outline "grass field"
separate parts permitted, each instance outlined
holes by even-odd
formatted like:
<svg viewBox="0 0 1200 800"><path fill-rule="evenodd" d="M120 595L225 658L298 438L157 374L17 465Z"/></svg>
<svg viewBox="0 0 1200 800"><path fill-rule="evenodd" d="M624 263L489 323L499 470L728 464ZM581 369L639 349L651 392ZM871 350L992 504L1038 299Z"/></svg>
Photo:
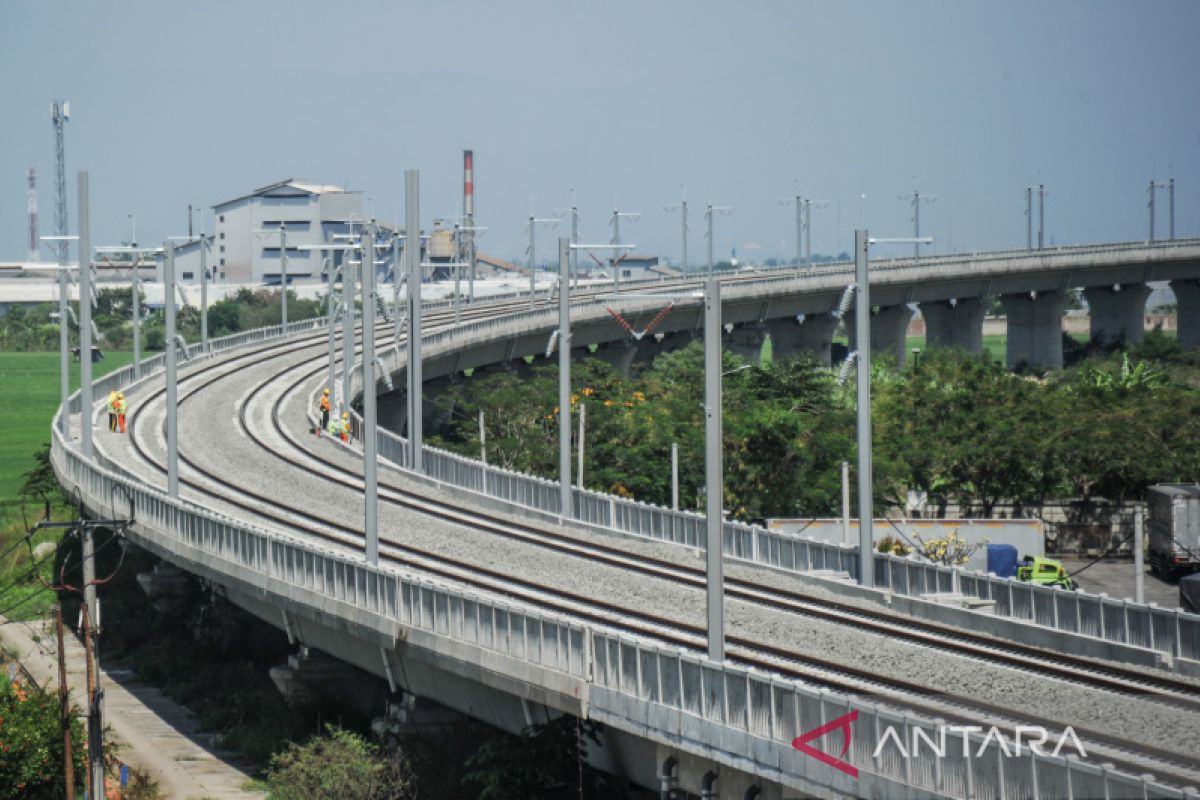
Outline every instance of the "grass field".
<svg viewBox="0 0 1200 800"><path fill-rule="evenodd" d="M0 352L0 425L4 432L0 439L0 517L4 517L4 508L16 502L23 474L34 466L34 455L43 444L49 442L51 422L60 400L59 353L24 353ZM132 359L131 352L107 352L103 361L93 365L94 376L98 377L128 364ZM79 364L71 363L71 390L77 389Z"/></svg>

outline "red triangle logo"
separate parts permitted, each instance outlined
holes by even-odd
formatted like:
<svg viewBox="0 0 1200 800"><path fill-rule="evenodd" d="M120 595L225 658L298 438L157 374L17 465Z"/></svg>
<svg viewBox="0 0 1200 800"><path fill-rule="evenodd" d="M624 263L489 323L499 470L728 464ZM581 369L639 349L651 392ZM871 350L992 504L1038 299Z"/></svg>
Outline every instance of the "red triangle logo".
<svg viewBox="0 0 1200 800"><path fill-rule="evenodd" d="M857 768L843 760L849 750L851 742L851 723L857 720L859 713L856 709L845 715L803 734L792 741L792 747L818 760L855 778L859 775ZM837 758L808 745L808 743L834 730L841 730L843 738L843 744L841 752Z"/></svg>

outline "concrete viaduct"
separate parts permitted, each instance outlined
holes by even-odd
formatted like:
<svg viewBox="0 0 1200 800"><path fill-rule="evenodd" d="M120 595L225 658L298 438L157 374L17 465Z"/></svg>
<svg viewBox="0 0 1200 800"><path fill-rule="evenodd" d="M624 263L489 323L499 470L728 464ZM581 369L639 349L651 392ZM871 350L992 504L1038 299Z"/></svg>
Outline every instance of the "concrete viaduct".
<svg viewBox="0 0 1200 800"><path fill-rule="evenodd" d="M180 487L177 497L166 492L162 355L146 360L139 380L128 367L94 383L94 407L82 409L78 393L56 419L51 452L56 475L95 513L109 515L127 497L136 517L128 535L170 563L213 582L234 602L285 631L298 653L278 676L283 685L310 680L365 685L361 674L373 675L411 717L420 718L423 698L509 730L565 712L604 723L599 764L669 798L931 797L1185 797L1189 772L1167 784L1145 773L1166 767L1113 767L1121 752L1084 761L1034 753L1003 759L994 741L966 735L935 766L895 758L874 749L881 730L895 729L900 742L935 735L939 717L902 711L871 688L837 691L788 671L787 652L766 659L732 644L726 662L709 661L694 627L704 596L685 580L649 573L640 558L685 569L697 558L704 518L576 488L570 508L559 508L558 485L430 449L421 474L405 468L404 441L381 432L380 559L372 564L362 557L362 451L311 436L307 421L325 379L326 325L316 320L216 341L207 355L194 346L179 379ZM1200 240L1153 245L1127 244L874 262L872 278L874 346L902 358L910 304L923 308L931 342L979 349L983 301L998 294L1010 312L1009 362L1054 366L1061 361L1059 322L1065 290L1084 287L1097 331L1108 338L1140 336L1146 281L1170 281L1180 301L1179 337L1189 344L1200 336ZM1148 608L1016 589L990 590L998 615L990 618L936 601L988 580L878 554L875 589L848 585L857 564L854 549L725 522L726 582L747 581L757 590L808 587L967 629L986 624L993 635L1069 653L1151 667L1200 665L1200 624ZM836 308L852 270L835 264L801 274L783 270L736 275L722 283L723 321L729 348L753 354L769 334L778 354L808 349L828 359ZM624 286L623 296L581 296L572 308L574 347L591 346L623 367L699 335L702 314L694 283L678 282ZM430 306L424 375L433 380L542 353L557 320L546 305L480 303L469 321L455 322L447 305ZM761 609L743 600L728 632L759 642L809 642L794 611ZM129 437L103 434L102 397L123 387L134 410ZM676 303L655 334L634 341L610 318L609 307L640 327L662 310L667 295ZM793 742L843 723L846 743L814 742L826 757L815 757ZM82 423L98 431L91 453L77 436ZM1077 714L1095 714L1103 705L1087 700ZM1022 677L1023 690L1034 691L1034 677ZM58 426L66 413L73 436Z"/></svg>

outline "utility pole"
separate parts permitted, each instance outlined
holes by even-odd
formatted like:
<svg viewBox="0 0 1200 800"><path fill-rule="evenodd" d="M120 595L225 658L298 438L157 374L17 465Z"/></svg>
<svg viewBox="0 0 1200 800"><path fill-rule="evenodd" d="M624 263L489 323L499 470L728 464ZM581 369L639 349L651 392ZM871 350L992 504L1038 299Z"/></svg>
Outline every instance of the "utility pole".
<svg viewBox="0 0 1200 800"><path fill-rule="evenodd" d="M713 251L714 247L713 238L713 220L714 212L724 215L732 213L734 207L726 206L714 206L710 203L706 207L705 217L706 221L707 267L708 276L712 276L714 271L714 260Z"/></svg>
<svg viewBox="0 0 1200 800"><path fill-rule="evenodd" d="M806 255L805 264L808 269L812 269L812 244L811 221L811 213L814 206L820 209L825 208L829 205L829 201L814 201L810 198L803 199L804 213L804 226Z"/></svg>
<svg viewBox="0 0 1200 800"><path fill-rule="evenodd" d="M621 248L620 223L621 218L628 218L635 221L641 217L641 212L623 212L615 208L611 217L611 225L613 232L611 245L613 253L611 262L613 270L613 285L614 291L620 292L619 276L620 272L618 252Z"/></svg>
<svg viewBox="0 0 1200 800"><path fill-rule="evenodd" d="M60 728L63 738L63 769L65 793L66 800L74 800L75 792L72 749L70 704L66 670L62 610L61 604L55 604L55 615L59 685L59 706Z"/></svg>
<svg viewBox="0 0 1200 800"><path fill-rule="evenodd" d="M575 197L575 191L571 190L572 202L570 210L571 216L571 245L578 245L579 241L579 213ZM578 260L578 252L575 248L570 251L571 263L571 270L574 277L574 287L578 288L579 275Z"/></svg>
<svg viewBox="0 0 1200 800"><path fill-rule="evenodd" d="M1026 209L1025 213L1027 225L1027 250L1032 251L1032 196L1033 186L1025 187Z"/></svg>
<svg viewBox="0 0 1200 800"><path fill-rule="evenodd" d="M671 494L672 510L679 511L679 476L678 445L674 441L671 446Z"/></svg>
<svg viewBox="0 0 1200 800"><path fill-rule="evenodd" d="M206 256L206 251L208 246L204 228L204 220L203 209L201 209L200 222L199 251L201 282L201 310L201 352L205 354L209 353L208 334L208 289L209 277Z"/></svg>
<svg viewBox="0 0 1200 800"><path fill-rule="evenodd" d="M80 354L81 450L85 459L91 459L93 452L92 337L92 253L90 239L89 182L88 171L79 171L77 179L79 218L78 249L80 294L79 299Z"/></svg>
<svg viewBox="0 0 1200 800"><path fill-rule="evenodd" d="M855 280L857 293L855 299L856 311L855 315L857 364L857 411L860 585L874 587L873 536L873 484L870 376L871 369L870 315L871 311L868 266L868 235L866 229L857 229L855 233Z"/></svg>
<svg viewBox="0 0 1200 800"><path fill-rule="evenodd" d="M571 339L569 312L570 294L570 239L560 236L559 241L559 335L558 340L559 356L559 427L560 513L564 522L574 517L571 482Z"/></svg>
<svg viewBox="0 0 1200 800"><path fill-rule="evenodd" d="M723 572L723 492L721 338L721 308L719 283L710 268L704 291L705 414L706 530L706 592L708 657L715 661L724 661Z"/></svg>
<svg viewBox="0 0 1200 800"><path fill-rule="evenodd" d="M536 240L535 233L537 224L544 224L550 227L556 227L561 220L557 218L537 218L531 213L528 219L527 228L529 239L527 250L529 258L530 283L529 306L532 310L534 306L536 287L535 281L536 271Z"/></svg>
<svg viewBox="0 0 1200 800"><path fill-rule="evenodd" d="M937 202L938 196L922 195L919 190L915 190L909 195L897 195L898 199L909 200L913 211L912 221L914 226L914 231L913 235L914 241L914 258L919 258L920 252L920 208L922 202L930 203Z"/></svg>
<svg viewBox="0 0 1200 800"><path fill-rule="evenodd" d="M664 210L668 212L679 210L681 213L681 246L682 272L686 275L688 271L688 203L686 197L686 191L685 187L681 187L682 198L679 204L673 204L664 206Z"/></svg>
<svg viewBox="0 0 1200 800"><path fill-rule="evenodd" d="M1039 210L1038 243L1038 250L1044 249L1044 198L1046 194L1044 184L1038 184Z"/></svg>
<svg viewBox="0 0 1200 800"><path fill-rule="evenodd" d="M367 562L373 565L378 565L378 494L377 471L377 403L376 392L374 323L377 298L374 262L374 224L370 223L364 227L361 239L361 261L363 266L362 293L363 319L363 347L362 366L364 431L362 436L364 461L364 517L365 555Z"/></svg>
<svg viewBox="0 0 1200 800"><path fill-rule="evenodd" d="M278 229L265 229L253 231L258 235L263 237L276 234L280 236L280 263L281 297L281 332L286 335L288 322L287 293L288 289L287 261L287 240L286 223L281 222Z"/></svg>
<svg viewBox="0 0 1200 800"><path fill-rule="evenodd" d="M1148 242L1153 243L1155 239L1155 195L1157 189L1166 189L1168 193L1169 240L1173 242L1175 238L1174 227L1174 177L1164 181L1157 181L1151 180L1148 187L1149 231Z"/></svg>
<svg viewBox="0 0 1200 800"><path fill-rule="evenodd" d="M582 491L584 488L584 469L586 422L586 405L580 401L580 411L578 435L577 462L577 487Z"/></svg>
<svg viewBox="0 0 1200 800"><path fill-rule="evenodd" d="M176 331L175 282L175 253L176 245L173 240L168 240L167 244L164 274L164 300L166 320L165 361L166 404L166 435L168 450L168 477L167 492L172 499L179 499L177 409L178 401Z"/></svg>
<svg viewBox="0 0 1200 800"><path fill-rule="evenodd" d="M418 473L423 472L422 443L423 386L421 344L421 243L419 213L419 170L405 170L406 202L406 237L405 252L408 270L408 340L407 390L409 442L411 454L411 468Z"/></svg>
<svg viewBox="0 0 1200 800"><path fill-rule="evenodd" d="M356 290L355 286L356 278L354 268L351 262L351 251L347 250L343 253L342 274L342 300L343 304L342 323L343 338L342 345L342 371L340 412L345 413L350 408L351 374L355 345L355 314L354 301Z"/></svg>

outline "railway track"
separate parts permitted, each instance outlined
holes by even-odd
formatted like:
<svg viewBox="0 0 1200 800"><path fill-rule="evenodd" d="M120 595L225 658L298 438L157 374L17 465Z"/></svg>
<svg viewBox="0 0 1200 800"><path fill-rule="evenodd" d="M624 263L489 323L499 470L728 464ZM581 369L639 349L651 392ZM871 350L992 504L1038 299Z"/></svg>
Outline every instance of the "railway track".
<svg viewBox="0 0 1200 800"><path fill-rule="evenodd" d="M758 585L743 580L727 579L727 595L747 602L911 641L915 644L1118 693L1141 696L1178 707L1200 710L1200 694L1193 684L1078 659L891 614ZM705 649L705 630L672 619L540 585L390 541L380 541L383 560L554 611L698 651ZM808 656L762 642L729 637L729 656L734 661L926 714L976 724L991 718L1003 726L1046 723L1045 718L1017 714L1011 709L951 696L927 687ZM694 588L703 588L703 572L693 567L578 539L494 515L441 503L382 480L379 500L528 544ZM205 480L222 488L216 491L195 481L180 481L188 488L231 504L257 516L339 546L361 550L362 534L355 528L234 484L182 455L180 459ZM280 409L286 399L324 370L299 366L290 371L309 369L283 389L272 402L270 416L275 433L294 448L290 457L280 453L246 422L246 410L274 380L257 385L238 407L238 422L244 435L291 468L319 466L325 479L361 492L361 479L351 470L304 447L282 423ZM1126 741L1076 729L1085 741L1100 747L1104 759L1139 773L1149 771L1184 785L1197 783L1200 765L1170 751L1129 750ZM228 377L257 365L265 353L294 354L325 345L323 334L307 344L300 340L256 349L186 376L180 406ZM160 473L166 469L135 437L131 437L141 459ZM133 417L133 427L161 393L160 389L140 403Z"/></svg>

